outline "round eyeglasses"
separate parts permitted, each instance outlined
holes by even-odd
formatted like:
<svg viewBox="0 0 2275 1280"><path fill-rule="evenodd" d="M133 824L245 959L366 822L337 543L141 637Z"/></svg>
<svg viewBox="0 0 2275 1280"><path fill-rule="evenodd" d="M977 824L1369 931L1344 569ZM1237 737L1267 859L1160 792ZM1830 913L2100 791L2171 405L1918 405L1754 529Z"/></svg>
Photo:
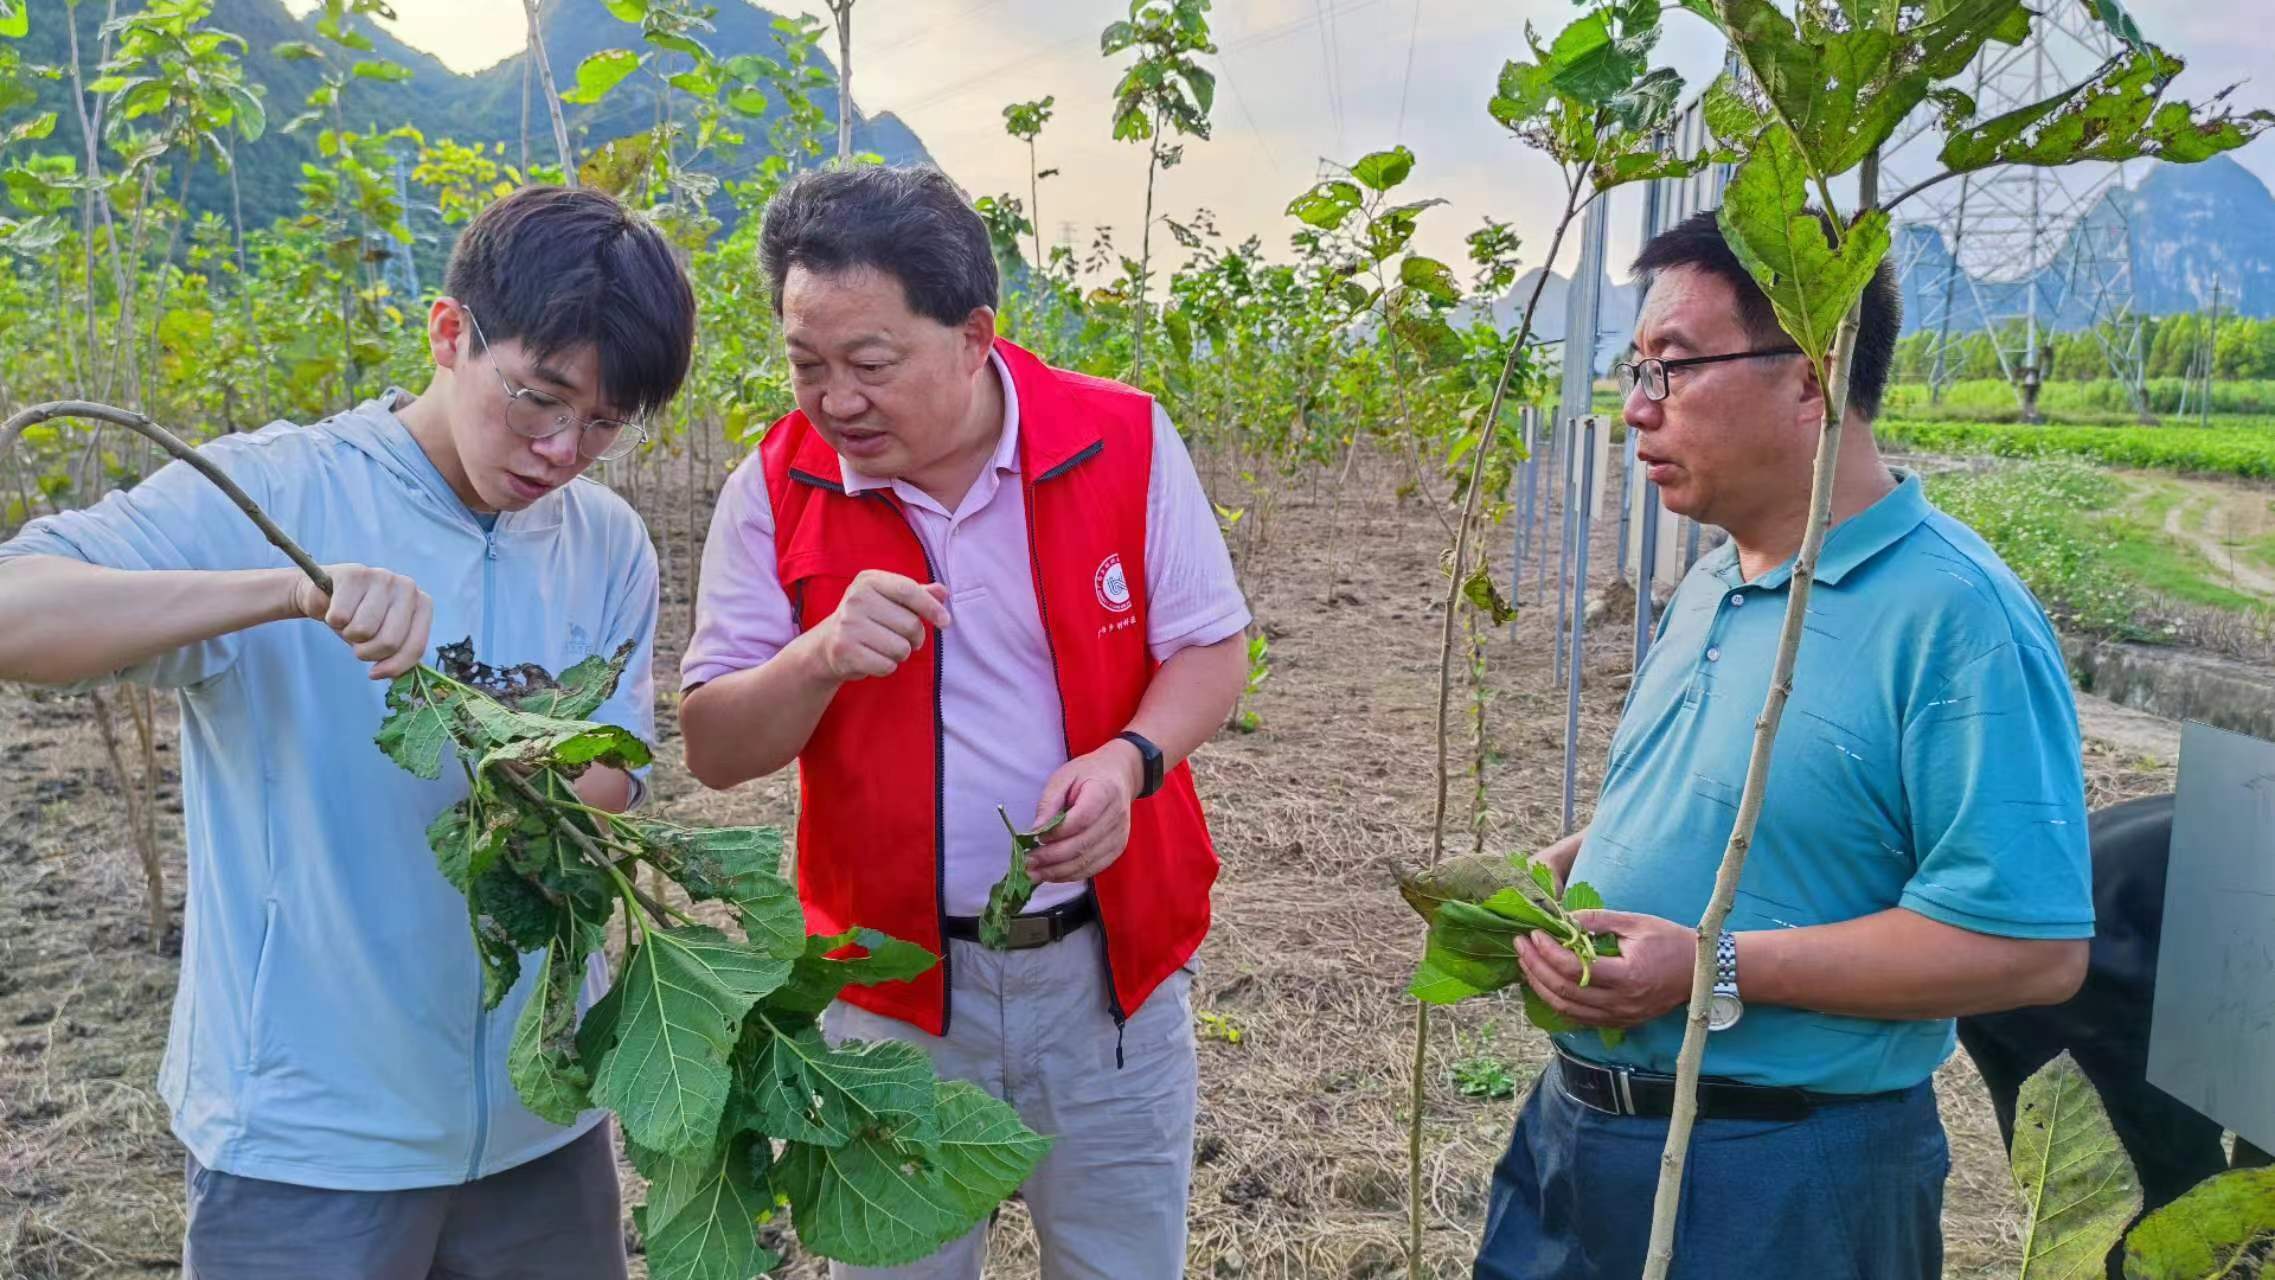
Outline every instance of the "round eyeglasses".
<svg viewBox="0 0 2275 1280"><path fill-rule="evenodd" d="M574 427L579 429L577 440L579 456L589 461L616 461L628 456L647 439L647 429L641 424L597 417L579 421L578 413L561 400L535 388L515 385L493 359L491 364L508 399L507 421L509 428L524 439L545 440ZM492 350L473 312L461 304L460 309L467 317L484 352Z"/></svg>

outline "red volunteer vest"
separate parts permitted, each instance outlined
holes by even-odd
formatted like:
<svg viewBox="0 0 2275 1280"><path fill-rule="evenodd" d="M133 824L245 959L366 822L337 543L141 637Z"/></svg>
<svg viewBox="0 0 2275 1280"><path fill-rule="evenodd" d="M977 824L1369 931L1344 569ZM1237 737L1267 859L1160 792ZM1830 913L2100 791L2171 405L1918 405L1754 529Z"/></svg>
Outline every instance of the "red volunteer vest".
<svg viewBox="0 0 2275 1280"><path fill-rule="evenodd" d="M1060 697L1068 758L1095 750L1127 727L1156 668L1147 646L1144 560L1152 436L1152 401L1129 387L1052 368L1012 343L997 341L1017 393L1020 473L1035 591ZM856 926L877 929L944 955L941 670L960 658L953 627L945 639L937 631L892 675L841 686L799 758L798 887L811 932L833 934ZM847 495L835 452L801 412L775 422L759 446L775 521L779 576L805 630L830 617L857 572L877 568L927 583L938 580L897 499L887 489ZM1180 763L1154 796L1134 802L1128 848L1094 883L1118 1023L1197 950L1210 926L1210 892L1219 866L1188 768ZM948 1014L946 960L915 980L845 989L852 1004L944 1035ZM1107 585L1118 558L1124 588L1119 595Z"/></svg>

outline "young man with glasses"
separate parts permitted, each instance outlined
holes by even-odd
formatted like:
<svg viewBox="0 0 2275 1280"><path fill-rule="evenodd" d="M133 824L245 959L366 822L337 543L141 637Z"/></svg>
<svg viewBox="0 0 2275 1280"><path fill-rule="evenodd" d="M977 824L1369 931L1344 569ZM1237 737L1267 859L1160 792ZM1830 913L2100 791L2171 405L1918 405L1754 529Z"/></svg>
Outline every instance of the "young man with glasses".
<svg viewBox="0 0 2275 1280"><path fill-rule="evenodd" d="M643 419L673 398L689 369L695 302L681 267L659 231L601 193L532 187L488 207L461 235L424 329L434 375L417 396L394 390L308 427L281 423L202 448L329 571L335 590L323 597L213 486L179 462L87 509L33 522L0 552L0 678L69 685L126 679L180 691L188 871L181 976L159 1085L188 1156L184 1274L192 1280L409 1280L538 1276L609 1280L626 1273L615 1166L602 1111L564 1129L526 1111L506 1074L506 1055L530 979L487 1013L462 897L436 871L424 829L466 789L456 770L429 782L398 769L373 746L388 680L463 637L488 664L561 667L635 643L624 681L596 717L652 737L656 559L639 515L583 472L639 445ZM640 782L622 772L593 770L577 786L587 803L619 810L635 802ZM599 965L587 978L587 1001L606 985Z"/></svg>
<svg viewBox="0 0 2275 1280"><path fill-rule="evenodd" d="M2066 1000L2083 980L2093 916L2077 717L2062 655L2041 608L1981 538L1928 503L1919 477L1884 465L1871 434L1899 331L1899 295L1885 263L1865 290L1831 513L1759 826L1722 940L1699 1102L1676 1233L1674 1274L1687 1280L1759 1280L1760 1276L1941 1277L1941 1198L1949 1161L1931 1077L1954 1048L1956 1016ZM1556 1056L1529 1097L1496 1174L1476 1271L1479 1280L1630 1280L1642 1270L1694 964L1696 935L1737 811L1807 518L1824 391L1706 211L1651 241L1634 266L1649 282L1631 360L1617 370L1638 455L1669 510L1726 528L1731 536L1684 578L1628 694L1591 826L1540 855L1559 876L1593 884L1613 910L1580 913L1586 927L1619 935L1619 956L1598 960L1586 985L1571 954L1531 937L1516 944L1529 987L1581 1031L1555 1036ZM1608 1046L1597 1027L1626 1033Z"/></svg>

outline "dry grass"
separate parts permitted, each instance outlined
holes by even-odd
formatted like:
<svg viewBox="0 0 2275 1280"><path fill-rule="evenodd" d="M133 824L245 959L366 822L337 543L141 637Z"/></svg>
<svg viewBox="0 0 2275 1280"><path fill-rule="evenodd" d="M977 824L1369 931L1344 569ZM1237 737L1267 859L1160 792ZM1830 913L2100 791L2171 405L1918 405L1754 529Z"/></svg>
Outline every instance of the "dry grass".
<svg viewBox="0 0 2275 1280"><path fill-rule="evenodd" d="M1256 612L1272 640L1276 672L1258 702L1259 732L1222 735L1196 762L1225 869L1194 1003L1216 1019L1204 1033L1189 1275L1334 1280L1401 1275L1405 1217L1404 1131L1413 1006L1402 994L1420 943L1417 923L1392 889L1392 867L1427 854L1438 603L1438 525L1426 512L1389 503L1392 481L1360 474L1337 530L1328 528L1327 498L1292 487L1246 574ZM173 980L173 961L150 956L140 935L138 886L120 813L109 803L91 723L78 702L0 692L0 741L26 742L0 788L0 1068L0 1275L48 1280L172 1273L181 1223L180 1158L152 1089ZM1516 1103L1465 1097L1451 1079L1456 1062L1482 1056L1503 1062L1522 1094L1547 1052L1514 1005L1483 1000L1436 1015L1429 1075L1428 1261L1433 1276L1466 1276L1483 1218L1490 1167L1503 1148ZM1528 609L1513 630L1491 637L1490 829L1494 848L1535 847L1557 834L1564 702L1548 676L1553 610ZM1951 1276L2011 1276L2018 1239L2012 1198L1987 1100L1962 1058L1938 1077L1955 1159L1945 1216ZM781 822L790 814L790 784L778 779L723 795L703 791L677 767L668 707L655 789L659 811L685 822ZM1628 633L1614 625L1589 647L1578 793L1592 796L1626 679ZM2171 785L2169 764L2095 747L2087 762L2095 804ZM1034 1237L1016 1203L998 1224L989 1274L1034 1276ZM663 653L676 656L685 625L684 579L667 579ZM1332 607L1320 603L1334 535L1346 578ZM179 824L162 824L174 849L171 874L179 901ZM1595 563L1611 559L1608 529Z"/></svg>

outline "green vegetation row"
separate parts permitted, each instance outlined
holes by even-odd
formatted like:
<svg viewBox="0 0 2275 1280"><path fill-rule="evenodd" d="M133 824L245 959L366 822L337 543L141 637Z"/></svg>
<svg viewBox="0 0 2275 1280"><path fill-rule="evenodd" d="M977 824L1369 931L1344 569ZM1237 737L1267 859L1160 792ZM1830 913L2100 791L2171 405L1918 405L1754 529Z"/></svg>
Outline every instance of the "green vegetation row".
<svg viewBox="0 0 2275 1280"><path fill-rule="evenodd" d="M1884 399L1884 410L1892 415L1919 418L1968 418L1993 421L2018 421L2020 412L2015 387L2001 376L1963 379L1946 386L1937 402L1925 383L1893 382ZM2090 380L2045 383L2037 400L2042 413L2056 419L2099 419L2126 423L2139 421L2127 387L2113 378L2103 377ZM2211 381L2211 411L2214 415L2251 414L2275 416L2275 377ZM2151 414L2195 416L2201 409L2205 383L2176 377L2151 377L2143 388Z"/></svg>
<svg viewBox="0 0 2275 1280"><path fill-rule="evenodd" d="M2201 349L2208 335L2213 347L2211 375L2215 379L2275 379L2275 318L2183 314L2142 318L2140 340L2145 375L2151 378L2182 378L2200 370ZM2042 334L2040 340L2049 364L2049 380L2087 381L2106 377L2110 372L2105 343L2124 349L2132 337L2104 324L2099 332L2083 330ZM1985 332L1952 335L1944 349L1946 376L1960 379L2006 378L1997 352L2003 347L2010 360L2028 347L2023 321L2015 320L2002 327L1997 339ZM1895 365L1897 379L1924 381L1930 376L1939 334L1922 331L1900 340Z"/></svg>
<svg viewBox="0 0 2275 1280"><path fill-rule="evenodd" d="M1876 435L1885 446L1953 456L1993 455L2016 458L2067 457L2085 459L2114 467L2225 475L2254 479L2275 479L2275 418L2230 420L2216 427L2115 425L2058 426L1984 422L1930 421L1890 416L1876 423Z"/></svg>

